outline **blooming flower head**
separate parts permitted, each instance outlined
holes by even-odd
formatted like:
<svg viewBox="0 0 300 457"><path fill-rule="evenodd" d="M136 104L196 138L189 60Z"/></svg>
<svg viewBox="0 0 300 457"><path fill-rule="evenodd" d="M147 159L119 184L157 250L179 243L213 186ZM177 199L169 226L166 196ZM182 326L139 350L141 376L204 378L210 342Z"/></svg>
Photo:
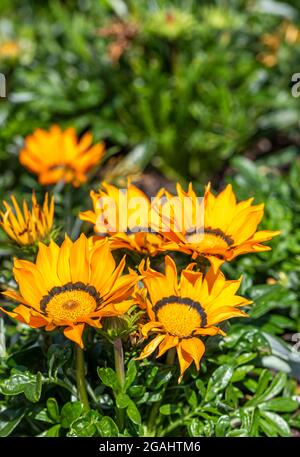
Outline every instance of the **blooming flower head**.
<svg viewBox="0 0 300 457"><path fill-rule="evenodd" d="M93 223L95 233L100 236L109 236L110 245L112 249L126 248L141 254L146 254L151 256L156 255L163 243L163 239L161 235L150 230L150 220L151 204L149 199L142 191L132 184L128 184L127 189L121 189L105 182L101 184L103 189L98 192L91 191L90 195L93 203L93 211L87 211L80 213L80 219Z"/></svg>
<svg viewBox="0 0 300 457"><path fill-rule="evenodd" d="M143 282L148 293L148 297L145 304L149 318L149 322L142 326L141 332L145 338L155 334L153 339L146 345L139 358L143 359L149 356L158 348L158 358L171 348L176 348L180 367L179 383L186 369L194 362L198 371L200 361L205 351L205 345L201 337L218 334L225 335L217 325L228 318L248 316L239 307L252 303L236 293L240 285L241 279L237 280L226 281L224 275L220 270L214 274L212 267L206 275L192 270L195 264L191 264L182 271L178 282L176 265L170 257L166 255L165 262L165 273L160 273L141 263L140 270L143 276Z"/></svg>
<svg viewBox="0 0 300 457"><path fill-rule="evenodd" d="M82 347L82 333L86 325L98 328L102 326L100 321L102 317L118 316L124 314L133 305L133 300L128 299L138 279L136 273L122 274L125 264L125 256L117 267L111 252L107 240L98 243L90 250L88 240L83 233L77 241L73 242L66 236L60 248L53 240L48 247L40 242L37 258L35 263L24 260L14 259L14 276L20 291L7 290L4 295L20 303L12 312L1 308L8 315L34 328L44 327L48 332L58 327L63 327L65 336Z"/></svg>
<svg viewBox="0 0 300 457"><path fill-rule="evenodd" d="M252 205L253 198L238 203L230 183L217 197L212 193L208 184L205 191L204 200L199 202L191 184L186 193L178 183L177 190L179 199L190 198L195 213L198 206L198 211L203 214L203 226L199 232L193 224L189 222L190 216L186 213L185 218L187 222L182 231L172 230L164 234L170 241L164 245L165 249L180 251L190 255L195 259L199 256L206 257L210 262L216 271L225 261L230 261L239 255L254 252L260 252L272 249L260 243L270 240L281 232L265 230L257 231L258 226L262 219L264 212L264 204ZM175 219L179 216L174 211L171 227L175 227L180 223ZM174 197L166 192L167 199Z"/></svg>
<svg viewBox="0 0 300 457"><path fill-rule="evenodd" d="M20 162L33 173L38 175L39 183L43 185L54 184L60 181L64 181L78 187L87 180L87 175L88 171L99 163L104 153L104 146L102 143L91 146L92 141L92 137L91 133L86 133L79 141L74 128L69 128L62 131L59 126L53 125L49 131L37 129L25 139L25 146L20 153Z"/></svg>
<svg viewBox="0 0 300 457"><path fill-rule="evenodd" d="M48 194L46 194L42 208L37 202L35 193L32 194L32 206L30 210L25 200L23 200L22 210L19 206L14 196L11 196L12 204L2 201L6 211L0 211L0 225L7 234L13 241L22 246L31 245L44 240L48 237L52 229L54 212L54 198L52 197L49 204Z"/></svg>

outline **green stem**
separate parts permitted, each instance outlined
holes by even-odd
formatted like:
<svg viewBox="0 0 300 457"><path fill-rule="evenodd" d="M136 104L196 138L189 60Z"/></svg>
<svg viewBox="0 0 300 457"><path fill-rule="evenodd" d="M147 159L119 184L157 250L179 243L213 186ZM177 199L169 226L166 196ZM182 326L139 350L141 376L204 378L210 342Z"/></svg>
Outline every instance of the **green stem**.
<svg viewBox="0 0 300 457"><path fill-rule="evenodd" d="M77 387L79 398L83 406L85 411L89 411L90 409L88 397L86 388L85 379L85 370L84 355L83 351L80 347L80 346L76 344L75 346L76 364L76 377Z"/></svg>
<svg viewBox="0 0 300 457"><path fill-rule="evenodd" d="M148 430L150 431L151 435L151 436L155 436L154 430L155 428L156 423L157 425L159 415L160 415L159 411L162 401L163 400L158 400L160 401L155 402L150 411L148 425ZM175 348L172 348L168 350L166 360L166 364L169 365L173 365L174 363L176 352Z"/></svg>
<svg viewBox="0 0 300 457"><path fill-rule="evenodd" d="M174 365L175 358L176 352L175 348L174 347L170 349L169 349L167 353L166 362L167 365Z"/></svg>
<svg viewBox="0 0 300 457"><path fill-rule="evenodd" d="M117 378L122 391L125 383L124 355L123 350L122 341L120 337L118 337L114 340L113 345L114 351L115 367ZM118 424L120 431L123 431L124 427L125 418L124 417L124 409L121 409L117 408L117 418Z"/></svg>

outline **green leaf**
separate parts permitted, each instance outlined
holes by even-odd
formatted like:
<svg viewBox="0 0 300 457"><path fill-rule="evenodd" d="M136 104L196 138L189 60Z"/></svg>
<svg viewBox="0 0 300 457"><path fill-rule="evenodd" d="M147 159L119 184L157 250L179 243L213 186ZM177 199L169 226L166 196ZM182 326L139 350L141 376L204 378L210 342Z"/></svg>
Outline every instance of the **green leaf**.
<svg viewBox="0 0 300 457"><path fill-rule="evenodd" d="M94 436L97 431L97 426L101 419L100 415L97 411L91 410L86 413L72 423L68 436L73 437L89 437Z"/></svg>
<svg viewBox="0 0 300 457"><path fill-rule="evenodd" d="M196 386L198 390L200 395L204 398L205 397L206 389L206 388L203 381L201 379L197 379L196 382Z"/></svg>
<svg viewBox="0 0 300 457"><path fill-rule="evenodd" d="M269 383L272 379L272 376L269 370L264 369L260 375L258 382L257 388L256 389L255 396L259 397L260 395L264 393Z"/></svg>
<svg viewBox="0 0 300 457"><path fill-rule="evenodd" d="M271 384L261 396L260 398L266 401L274 397L280 393L285 386L287 381L287 375L284 373L278 373L273 380Z"/></svg>
<svg viewBox="0 0 300 457"><path fill-rule="evenodd" d="M253 398L246 403L246 406L257 406L262 403L267 401L279 394L285 386L287 381L287 375L284 373L278 373L274 378L268 388L267 385L271 377L270 371L264 370L260 378L256 392Z"/></svg>
<svg viewBox="0 0 300 457"><path fill-rule="evenodd" d="M125 380L124 391L126 392L128 388L132 385L135 380L137 372L136 364L134 360L130 360L127 367L126 376Z"/></svg>
<svg viewBox="0 0 300 457"><path fill-rule="evenodd" d="M260 412L258 408L255 408L252 415L251 426L250 425L249 435L253 437L260 436L258 435L260 416Z"/></svg>
<svg viewBox="0 0 300 457"><path fill-rule="evenodd" d="M290 436L290 429L288 424L282 417L277 414L273 412L265 411L262 410L261 413L262 417L270 424L277 433L277 435L284 437L286 437Z"/></svg>
<svg viewBox="0 0 300 457"><path fill-rule="evenodd" d="M33 402L37 402L40 398L42 386L42 375L39 371L37 374L33 374L27 371L23 372L18 371L13 369L10 378L0 380L0 392L4 395L17 395L23 393L29 401Z"/></svg>
<svg viewBox="0 0 300 457"><path fill-rule="evenodd" d="M82 407L81 402L77 401L75 402L69 402L64 405L61 411L61 426L64 428L69 428L75 420L79 418L82 412Z"/></svg>
<svg viewBox="0 0 300 457"><path fill-rule="evenodd" d="M269 437L277 437L278 435L276 429L277 428L274 428L273 424L260 417L259 425L264 434Z"/></svg>
<svg viewBox="0 0 300 457"><path fill-rule="evenodd" d="M249 372L253 370L255 366L253 365L243 365L238 367L237 367L234 372L232 377L231 382L237 382L243 380Z"/></svg>
<svg viewBox="0 0 300 457"><path fill-rule="evenodd" d="M48 367L49 377L56 377L57 371L59 368L63 367L66 363L72 359L72 348L68 341L64 345L59 344L54 344L50 346L47 353L48 363Z"/></svg>
<svg viewBox="0 0 300 457"><path fill-rule="evenodd" d="M38 437L59 437L60 435L60 428L61 428L60 424L56 424L47 430L38 435Z"/></svg>
<svg viewBox="0 0 300 457"><path fill-rule="evenodd" d="M159 410L162 415L166 415L168 416L177 412L178 410L178 406L174 404L165 404L161 406Z"/></svg>
<svg viewBox="0 0 300 457"><path fill-rule="evenodd" d="M127 394L123 393L119 393L116 398L116 403L118 408L122 409L127 407L129 404L131 400L129 396Z"/></svg>
<svg viewBox="0 0 300 457"><path fill-rule="evenodd" d="M60 418L59 409L57 402L55 398L48 398L47 403L47 412L49 416L53 421L58 422Z"/></svg>
<svg viewBox="0 0 300 457"><path fill-rule="evenodd" d="M141 424L141 417L139 412L135 404L131 399L129 403L129 404L126 411L127 411L127 414L131 421L136 424L139 425Z"/></svg>
<svg viewBox="0 0 300 457"><path fill-rule="evenodd" d="M219 417L215 428L216 437L222 437L226 436L226 432L227 430L230 426L230 419L228 415L224 415L224 416Z"/></svg>
<svg viewBox="0 0 300 457"><path fill-rule="evenodd" d="M223 365L216 369L213 373L209 380L205 397L205 401L210 401L215 398L217 394L226 388L230 381L234 372L233 367L228 365Z"/></svg>
<svg viewBox="0 0 300 457"><path fill-rule="evenodd" d="M145 390L145 386L139 385L134 385L129 388L128 393L130 396L131 397L142 397L144 395L146 388Z"/></svg>
<svg viewBox="0 0 300 457"><path fill-rule="evenodd" d="M99 433L101 437L118 437L119 435L119 431L117 426L113 420L108 416L104 416L97 424L97 428Z"/></svg>
<svg viewBox="0 0 300 457"><path fill-rule="evenodd" d="M194 409L196 408L198 403L197 396L195 391L191 389L188 389L186 393L186 397L188 402L190 406Z"/></svg>
<svg viewBox="0 0 300 457"><path fill-rule="evenodd" d="M37 413L33 415L34 419L39 421L46 422L51 424L55 424L57 421L54 420L50 417L48 412L47 409L43 409L37 412Z"/></svg>
<svg viewBox="0 0 300 457"><path fill-rule="evenodd" d="M10 418L6 420L0 416L0 437L6 437L10 435L19 424L25 415L25 413L23 412L12 419Z"/></svg>
<svg viewBox="0 0 300 457"><path fill-rule="evenodd" d="M264 410L279 412L292 412L296 410L297 410L298 406L299 406L297 401L287 397L280 397L282 398L278 398L272 399L266 402L261 404L259 407Z"/></svg>
<svg viewBox="0 0 300 457"><path fill-rule="evenodd" d="M188 425L188 431L190 436L194 437L198 437L203 436L203 426L202 422L198 419L194 418Z"/></svg>
<svg viewBox="0 0 300 457"><path fill-rule="evenodd" d="M120 388L116 373L113 369L109 368L97 368L97 373L103 384L113 389L113 390L117 390Z"/></svg>

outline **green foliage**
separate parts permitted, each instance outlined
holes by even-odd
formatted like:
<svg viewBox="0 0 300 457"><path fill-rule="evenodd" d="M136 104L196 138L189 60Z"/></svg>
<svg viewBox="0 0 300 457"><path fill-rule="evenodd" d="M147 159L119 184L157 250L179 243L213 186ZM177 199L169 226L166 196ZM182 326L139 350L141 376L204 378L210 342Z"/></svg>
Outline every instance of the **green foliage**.
<svg viewBox="0 0 300 457"><path fill-rule="evenodd" d="M9 29L10 39L18 42L23 52L12 61L0 60L1 70L9 76L8 98L0 104L0 118L3 124L0 135L1 155L13 165L23 137L38 127L45 127L54 122L77 127L80 131L91 129L97 140L102 138L124 151L138 144L152 143L153 164L166 172L184 179L204 178L214 170L221 167L223 161L250 145L254 136L262 137L272 129L282 131L293 140L298 121L297 100L291 96L286 77L299 51L295 45L281 38L276 65L270 69L261 62L260 56L271 52L263 42L264 35L278 35L285 21L294 21L297 26L297 10L291 7L279 8L276 12L257 1L250 3L245 0L236 2L204 2L200 9L196 0L172 2L167 0L151 3L139 0L121 1L116 2L49 2L43 9L32 2L17 9L13 20L0 22L0 31ZM112 46L120 50L120 59L115 61L111 53ZM114 24L121 24L123 30L113 31ZM10 173L6 173L5 180L13 179Z"/></svg>

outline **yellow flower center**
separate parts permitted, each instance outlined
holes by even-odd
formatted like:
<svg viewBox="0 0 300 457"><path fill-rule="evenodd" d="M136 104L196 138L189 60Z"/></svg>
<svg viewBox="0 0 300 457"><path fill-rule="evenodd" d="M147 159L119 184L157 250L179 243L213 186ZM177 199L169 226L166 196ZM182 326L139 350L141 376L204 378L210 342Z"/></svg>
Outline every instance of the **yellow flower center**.
<svg viewBox="0 0 300 457"><path fill-rule="evenodd" d="M217 252L221 252L228 249L233 243L234 245L234 240L230 236L226 235L223 231L219 229L205 228L203 233L195 233L187 234L186 237L188 243L199 244L203 252L210 252L212 251Z"/></svg>
<svg viewBox="0 0 300 457"><path fill-rule="evenodd" d="M192 336L195 329L206 325L206 314L200 303L194 301L189 298L184 298L173 296L164 298L156 303L154 310L158 321L162 323L167 333L183 338Z"/></svg>
<svg viewBox="0 0 300 457"><path fill-rule="evenodd" d="M60 287L54 287L47 296L43 297L40 304L41 309L47 316L56 320L65 320L74 322L83 317L88 315L97 309L101 304L101 299L98 293L94 287L90 285L87 285L81 282L74 283L68 283Z"/></svg>

